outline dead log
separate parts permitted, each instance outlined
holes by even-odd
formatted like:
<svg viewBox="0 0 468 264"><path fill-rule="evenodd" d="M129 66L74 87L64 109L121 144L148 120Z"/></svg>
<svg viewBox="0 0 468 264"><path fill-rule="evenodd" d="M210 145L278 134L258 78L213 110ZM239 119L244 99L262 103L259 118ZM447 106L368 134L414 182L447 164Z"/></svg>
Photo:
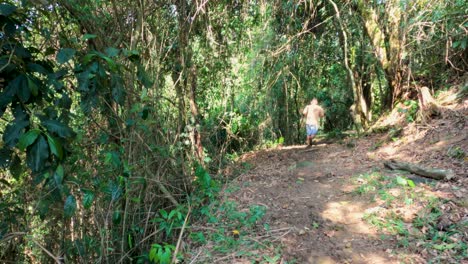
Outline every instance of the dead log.
<svg viewBox="0 0 468 264"><path fill-rule="evenodd" d="M426 168L415 164L404 162L399 162L394 160L384 161L384 166L392 170L402 170L406 171L425 177L437 180L450 180L455 176L452 170L446 170L434 168Z"/></svg>

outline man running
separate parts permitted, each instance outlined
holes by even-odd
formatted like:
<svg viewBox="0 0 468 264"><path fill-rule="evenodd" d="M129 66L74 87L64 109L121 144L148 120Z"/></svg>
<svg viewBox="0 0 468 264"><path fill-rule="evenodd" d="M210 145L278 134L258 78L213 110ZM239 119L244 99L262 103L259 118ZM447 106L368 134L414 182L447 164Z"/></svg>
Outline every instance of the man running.
<svg viewBox="0 0 468 264"><path fill-rule="evenodd" d="M316 134L317 134L319 126L319 119L323 117L324 117L324 111L322 107L318 105L318 102L316 98L313 98L310 103L310 104L305 107L303 111L303 115L304 115L306 119L307 145L312 145L312 141Z"/></svg>

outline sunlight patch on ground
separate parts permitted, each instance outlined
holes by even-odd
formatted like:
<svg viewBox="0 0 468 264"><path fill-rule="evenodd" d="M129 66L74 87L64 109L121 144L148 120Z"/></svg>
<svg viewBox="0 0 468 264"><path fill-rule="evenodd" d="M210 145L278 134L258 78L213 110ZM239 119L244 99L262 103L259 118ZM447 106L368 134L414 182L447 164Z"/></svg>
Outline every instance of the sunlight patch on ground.
<svg viewBox="0 0 468 264"><path fill-rule="evenodd" d="M375 235L375 233L371 227L362 221L363 213L367 207L365 204L358 202L342 201L337 202L331 202L326 205L326 209L322 213L322 217L331 221L335 223L340 224L346 225L349 231L356 233L371 235Z"/></svg>
<svg viewBox="0 0 468 264"><path fill-rule="evenodd" d="M383 257L378 254L374 253L353 253L352 256L353 262L360 263L361 263L364 261L366 263L378 264L382 264L393 263L388 261L388 259Z"/></svg>

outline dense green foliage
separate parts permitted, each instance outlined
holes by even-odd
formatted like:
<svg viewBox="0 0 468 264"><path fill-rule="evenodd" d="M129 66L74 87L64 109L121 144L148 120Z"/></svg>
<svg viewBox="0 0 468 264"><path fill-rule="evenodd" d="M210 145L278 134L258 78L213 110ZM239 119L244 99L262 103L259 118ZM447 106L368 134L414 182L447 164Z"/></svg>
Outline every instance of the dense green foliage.
<svg viewBox="0 0 468 264"><path fill-rule="evenodd" d="M353 128L362 129L397 102L415 98L419 86L426 85L438 91L449 80L454 80L467 70L467 5L465 1L376 1L364 0L342 1L197 1L92 1L88 0L28 1L11 1L0 4L0 129L2 136L0 147L0 261L45 262L52 258L76 262L118 262L145 261L168 263L175 248L179 232L192 215L209 217L202 206L215 199L219 188L218 175L227 162L243 151L280 143L291 144L303 142L302 108L315 96L326 110L323 131L342 131ZM252 222L256 221L257 208L251 212Z"/></svg>

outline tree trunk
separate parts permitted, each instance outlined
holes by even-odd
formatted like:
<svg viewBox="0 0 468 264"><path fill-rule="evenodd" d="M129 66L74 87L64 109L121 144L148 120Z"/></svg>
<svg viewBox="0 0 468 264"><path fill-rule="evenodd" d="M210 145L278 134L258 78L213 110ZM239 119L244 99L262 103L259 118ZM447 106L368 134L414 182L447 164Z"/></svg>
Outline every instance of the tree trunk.
<svg viewBox="0 0 468 264"><path fill-rule="evenodd" d="M189 74L190 84L191 82L190 88L190 92L189 97L190 107L192 115L194 122L190 137L191 139L193 151L199 163L203 166L204 164L204 154L200 130L200 120L201 118L199 112L198 106L196 102L197 77L196 71L196 67L192 66Z"/></svg>
<svg viewBox="0 0 468 264"><path fill-rule="evenodd" d="M353 93L354 104L350 108L356 129L358 131L362 130L366 123L364 118L367 111L367 106L363 94L363 92L360 86L356 84L356 81L354 77L354 74L349 62L347 33L342 21L338 7L332 0L328 0L332 5L334 9L337 22L339 26L340 34L339 36L341 45L343 50L344 64L347 72L348 82Z"/></svg>
<svg viewBox="0 0 468 264"><path fill-rule="evenodd" d="M386 13L389 19L383 28L378 22L383 19L378 16L376 11L372 7L368 0L359 0L357 3L357 9L361 17L362 17L366 32L372 44L374 51L376 57L385 74L389 88L384 96L384 108L392 108L394 101L401 95L402 73L400 59L403 51L402 38L402 33L400 25L401 19L401 11L398 1L394 0L390 0L386 5Z"/></svg>

